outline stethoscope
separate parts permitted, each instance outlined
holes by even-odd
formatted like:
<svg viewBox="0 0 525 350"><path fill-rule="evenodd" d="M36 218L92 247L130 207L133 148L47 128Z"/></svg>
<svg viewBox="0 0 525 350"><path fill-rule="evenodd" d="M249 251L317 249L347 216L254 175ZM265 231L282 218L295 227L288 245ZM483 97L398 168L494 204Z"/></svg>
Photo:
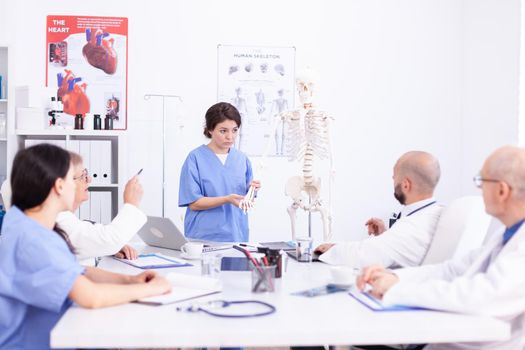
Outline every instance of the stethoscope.
<svg viewBox="0 0 525 350"><path fill-rule="evenodd" d="M177 307L176 310L178 311L195 312L203 312L209 315L217 317L230 318L242 318L259 317L269 315L276 311L276 307L268 303L262 301L254 300L242 300L234 301L218 300L215 300L204 303L190 305L189 307ZM220 310L229 307L233 305L239 305L244 304L259 305L263 306L266 310L256 313L236 314L222 313L213 310Z"/></svg>

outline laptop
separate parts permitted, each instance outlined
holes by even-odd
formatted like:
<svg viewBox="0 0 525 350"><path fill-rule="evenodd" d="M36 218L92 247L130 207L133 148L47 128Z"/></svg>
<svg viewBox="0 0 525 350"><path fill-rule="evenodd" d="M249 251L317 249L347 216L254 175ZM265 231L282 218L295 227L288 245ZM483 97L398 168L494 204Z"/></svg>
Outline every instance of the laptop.
<svg viewBox="0 0 525 350"><path fill-rule="evenodd" d="M178 250L187 242L202 242L204 245L203 252L207 252L219 250L228 249L232 247L234 243L215 242L192 239L188 239L169 218L158 217L154 216L148 216L146 224L137 232L139 236L147 245L163 248Z"/></svg>

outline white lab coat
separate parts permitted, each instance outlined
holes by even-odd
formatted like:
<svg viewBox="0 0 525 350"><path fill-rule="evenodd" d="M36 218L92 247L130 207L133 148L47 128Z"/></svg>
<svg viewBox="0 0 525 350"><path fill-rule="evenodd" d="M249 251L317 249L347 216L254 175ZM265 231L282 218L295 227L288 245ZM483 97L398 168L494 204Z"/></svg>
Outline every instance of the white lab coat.
<svg viewBox="0 0 525 350"><path fill-rule="evenodd" d="M489 316L510 322L512 329L511 339L504 342L498 342L443 344L431 344L424 349L523 349L525 345L525 274L523 270L525 266L525 224L521 227L502 249L502 233L495 235L483 246L473 251L462 258L447 261L441 264L431 265L415 268L400 269L395 272L400 277L400 282L392 287L383 297L385 303L400 304L426 307L439 310Z"/></svg>
<svg viewBox="0 0 525 350"><path fill-rule="evenodd" d="M57 225L67 233L72 244L76 251L77 257L79 260L115 254L128 242L147 221L146 215L139 209L135 206L128 203L125 203L117 215L110 224L104 225L81 220L70 211L60 212L56 219Z"/></svg>
<svg viewBox="0 0 525 350"><path fill-rule="evenodd" d="M411 212L435 200L433 197L404 207L401 213L401 218L389 229L379 236L371 236L360 241L338 243L326 252L320 256L320 260L327 263L337 265L347 265L359 269L374 264L380 264L386 267L400 267L417 266L421 264L429 248L439 220L443 207L435 203L408 216Z"/></svg>

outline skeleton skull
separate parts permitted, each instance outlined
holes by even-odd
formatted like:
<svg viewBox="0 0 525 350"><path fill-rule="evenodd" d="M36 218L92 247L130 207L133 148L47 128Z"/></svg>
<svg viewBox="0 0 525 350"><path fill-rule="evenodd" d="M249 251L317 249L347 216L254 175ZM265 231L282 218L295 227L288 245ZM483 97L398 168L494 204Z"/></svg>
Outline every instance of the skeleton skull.
<svg viewBox="0 0 525 350"><path fill-rule="evenodd" d="M317 72L312 69L307 67L296 75L296 85L301 103L303 104L311 104L313 101L314 88L317 81L318 81L318 77Z"/></svg>

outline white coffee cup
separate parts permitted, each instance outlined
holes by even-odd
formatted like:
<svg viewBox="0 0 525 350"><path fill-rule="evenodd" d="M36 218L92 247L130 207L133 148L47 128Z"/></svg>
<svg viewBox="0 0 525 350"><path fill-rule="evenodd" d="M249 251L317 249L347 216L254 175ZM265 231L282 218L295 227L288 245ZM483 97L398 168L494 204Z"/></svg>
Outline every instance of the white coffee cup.
<svg viewBox="0 0 525 350"><path fill-rule="evenodd" d="M346 266L334 266L330 269L332 277L332 282L337 285L346 286L350 286L354 284L357 276L358 275L358 271Z"/></svg>
<svg viewBox="0 0 525 350"><path fill-rule="evenodd" d="M188 242L181 247L181 252L189 258L197 258L201 257L203 249L203 243L193 242Z"/></svg>

